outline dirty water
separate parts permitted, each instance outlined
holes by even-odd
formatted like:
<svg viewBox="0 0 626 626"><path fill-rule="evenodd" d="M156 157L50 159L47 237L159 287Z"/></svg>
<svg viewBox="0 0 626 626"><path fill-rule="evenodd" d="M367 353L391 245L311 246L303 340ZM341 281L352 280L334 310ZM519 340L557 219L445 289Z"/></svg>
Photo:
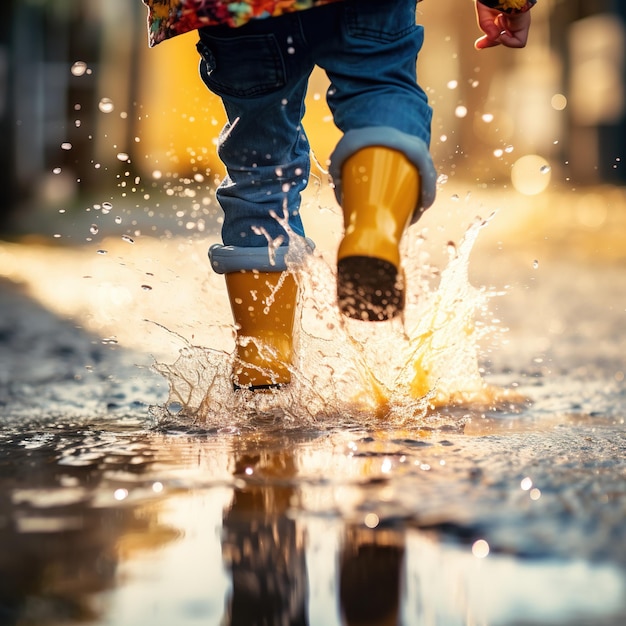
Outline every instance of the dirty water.
<svg viewBox="0 0 626 626"><path fill-rule="evenodd" d="M357 365L334 386L329 373L314 380L309 371L334 372L329 354L315 360L328 341L314 342L316 334L307 326L308 368L292 395L241 400L225 385L231 335L221 303L210 314L185 297L204 298L216 288L212 277L194 280L189 266L175 267L182 246L195 264L196 243L137 241L132 251L99 241L86 249L37 247L33 244L0 244L2 265L0 333L0 624L31 625L343 624L616 626L626 622L626 394L624 383L626 292L624 256L607 257L599 230L543 226L544 232L559 233L558 243L545 242L498 232L498 216L478 233L474 250L443 244L442 268L467 255L455 286L465 288L483 325L463 339L449 325L443 339L455 346L438 361L458 369L445 387L446 367L434 377L441 393L394 395L393 382L404 358L398 329L390 347L382 334L374 364L343 336L339 346ZM461 300L449 289L451 313L466 321ZM171 396L185 376L192 394ZM206 363L213 364L211 387L202 381ZM196 321L211 317L212 337ZM599 255L581 254L584 242ZM169 272L154 266L160 254ZM140 289L149 273L152 290ZM157 313L169 306L172 300L170 318ZM106 244L106 258L95 252Z"/></svg>

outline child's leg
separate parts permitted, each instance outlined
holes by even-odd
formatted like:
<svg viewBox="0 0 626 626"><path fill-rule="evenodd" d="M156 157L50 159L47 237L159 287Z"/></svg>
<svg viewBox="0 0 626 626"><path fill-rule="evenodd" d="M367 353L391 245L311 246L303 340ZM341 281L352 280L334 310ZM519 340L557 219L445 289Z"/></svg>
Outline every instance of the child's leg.
<svg viewBox="0 0 626 626"><path fill-rule="evenodd" d="M233 375L233 385L257 390L288 384L293 356L293 328L297 299L297 288L293 276L286 271L285 252L290 236L276 218L288 217L289 231L304 236L299 212L301 192L308 182L310 162L308 141L300 125L304 110L304 95L312 64L301 45L298 54L292 52L294 42L285 19L261 20L240 29L207 28L200 32L201 75L208 87L222 98L229 120L219 139L219 154L227 169L227 175L217 191L217 198L224 212L222 235L224 245L213 246L209 252L213 270L226 275L226 284L237 329L236 358ZM269 28L270 22L279 29Z"/></svg>
<svg viewBox="0 0 626 626"><path fill-rule="evenodd" d="M313 67L310 57L303 53L304 46L295 47L287 19L278 18L270 20L257 20L242 28L209 28L201 30L198 47L203 59L200 66L201 75L208 88L222 98L229 121L219 137L218 147L219 155L226 167L227 175L217 191L217 198L224 212L222 235L224 245L248 247L267 247L267 235L273 239L280 237L287 243L288 235L271 213L281 216L287 211L291 230L300 235L304 234L299 212L301 191L306 187L310 168L309 143L301 126L307 82Z"/></svg>
<svg viewBox="0 0 626 626"><path fill-rule="evenodd" d="M423 29L415 24L415 0L397 0L392 3L381 0L347 0L334 6L341 12L341 27L332 42L322 41L313 46L315 61L326 70L331 81L328 99L336 124L345 134L332 155L331 168L338 199L344 211L346 234L338 252L338 295L340 308L347 315L358 319L381 320L394 316L403 309L403 290L398 248L400 238L407 224L434 200L436 175L429 152L431 110L426 97L416 80L416 60L423 41ZM306 35L314 41L319 30L314 23L316 16L313 11L307 21Z"/></svg>

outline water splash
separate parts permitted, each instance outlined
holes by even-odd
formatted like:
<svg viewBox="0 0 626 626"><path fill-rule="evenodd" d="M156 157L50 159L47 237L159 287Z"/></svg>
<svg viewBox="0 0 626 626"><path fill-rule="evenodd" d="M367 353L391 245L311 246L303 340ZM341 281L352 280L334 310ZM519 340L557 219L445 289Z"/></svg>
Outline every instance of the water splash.
<svg viewBox="0 0 626 626"><path fill-rule="evenodd" d="M496 331L492 325L478 322L478 318L486 314L488 301L495 294L471 286L468 275L469 257L480 231L490 220L477 219L467 230L462 241L456 246L448 245L449 259L436 284L420 237L407 237L404 267L410 291L403 317L377 324L350 320L341 316L335 304L335 270L319 254L300 251L308 244L293 236L287 262L292 267L300 287L296 358L289 387L270 393L234 392L230 376L235 355L208 347L193 346L182 338L184 345L175 364L155 364L155 369L169 381L170 393L167 406L151 408L158 425L172 420L195 421L219 428L225 424L252 427L259 422L280 422L281 427L363 426L384 423L403 426L415 425L433 417L438 408L471 404L485 406L514 401L505 391L488 386L480 373L479 348L482 339ZM176 406L176 412L168 411L168 406Z"/></svg>

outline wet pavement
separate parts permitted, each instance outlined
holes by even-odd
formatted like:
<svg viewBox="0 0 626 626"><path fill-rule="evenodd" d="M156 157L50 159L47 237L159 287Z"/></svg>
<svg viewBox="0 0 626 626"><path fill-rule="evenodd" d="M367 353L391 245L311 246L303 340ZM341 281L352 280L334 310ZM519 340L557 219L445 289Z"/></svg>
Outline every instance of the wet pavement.
<svg viewBox="0 0 626 626"><path fill-rule="evenodd" d="M459 201L465 193L443 190L439 217L432 216L423 235L435 267L449 266L450 241L458 242L474 215L500 212L481 232L469 259L469 281L488 295L481 335L461 340L456 330L442 336L453 354L476 346L479 371L487 385L458 403L402 404L396 413L413 412L410 419L384 420L335 388L315 369L339 363L321 359L301 375L318 392L319 412L309 384L269 401L236 398L224 383L233 336L221 282L204 267L208 236L134 237L133 245L114 232L90 242L0 242L0 534L0 624L39 625L335 624L617 626L626 622L626 363L626 280L626 204L621 190L605 189L546 195L535 199L489 195ZM170 384L181 376L212 408L189 415L172 401ZM316 342L310 329L304 336L315 351L353 355L335 334ZM318 283L311 307L320 313L323 296ZM437 384L459 364L446 360ZM389 347L364 343L390 361ZM464 360L466 383L475 384L470 361ZM496 402L490 388L511 390ZM172 367L182 350L184 369ZM151 366L160 361L169 380ZM451 384L464 389L457 371Z"/></svg>

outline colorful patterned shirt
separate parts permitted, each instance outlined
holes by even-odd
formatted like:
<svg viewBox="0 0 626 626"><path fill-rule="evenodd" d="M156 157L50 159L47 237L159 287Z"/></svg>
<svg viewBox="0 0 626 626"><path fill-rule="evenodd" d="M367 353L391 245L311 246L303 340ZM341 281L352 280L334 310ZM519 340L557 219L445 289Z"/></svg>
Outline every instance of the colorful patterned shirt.
<svg viewBox="0 0 626 626"><path fill-rule="evenodd" d="M242 0L238 2L223 0L142 0L149 8L148 20L149 42L151 46L177 35L203 27L216 25L241 26L252 19L276 16L325 4L339 0Z"/></svg>
<svg viewBox="0 0 626 626"><path fill-rule="evenodd" d="M278 16L283 14L319 6L341 0L241 0L237 2L228 0L142 0L149 8L148 20L149 44L153 46L171 37L207 26L224 25L235 27L240 26L253 19ZM478 0L483 4L503 12L512 13L522 12L531 8L538 0Z"/></svg>

